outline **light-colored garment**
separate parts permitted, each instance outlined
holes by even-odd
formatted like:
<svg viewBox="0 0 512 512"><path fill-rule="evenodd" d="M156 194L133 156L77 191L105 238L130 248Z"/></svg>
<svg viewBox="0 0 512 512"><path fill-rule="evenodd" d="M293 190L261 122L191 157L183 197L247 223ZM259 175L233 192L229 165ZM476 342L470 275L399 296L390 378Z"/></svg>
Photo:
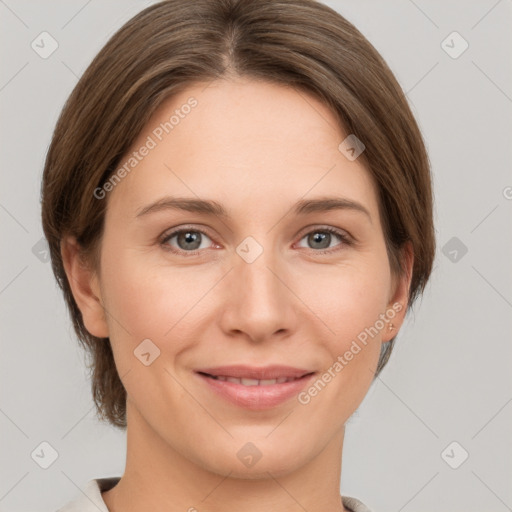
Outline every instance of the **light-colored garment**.
<svg viewBox="0 0 512 512"><path fill-rule="evenodd" d="M57 512L109 512L109 511L101 495L101 492L109 490L117 484L121 477L109 477L105 478L92 479L88 482L83 492L75 499L57 510ZM354 497L342 496L342 502L345 508L352 512L371 512L371 510L360 501Z"/></svg>

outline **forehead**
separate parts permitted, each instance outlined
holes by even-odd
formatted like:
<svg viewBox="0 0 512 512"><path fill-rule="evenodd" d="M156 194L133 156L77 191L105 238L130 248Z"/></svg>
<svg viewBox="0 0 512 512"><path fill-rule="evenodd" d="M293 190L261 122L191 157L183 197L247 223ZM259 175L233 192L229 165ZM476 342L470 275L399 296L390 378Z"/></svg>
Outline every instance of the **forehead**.
<svg viewBox="0 0 512 512"><path fill-rule="evenodd" d="M145 146L150 147L143 157L138 156L136 164L111 194L111 200L139 206L161 194L213 197L243 208L247 195L258 199L264 204L276 199L293 201L309 195L335 193L365 202L370 210L376 206L375 190L369 174L360 160L350 161L339 151L338 146L346 136L335 115L326 105L308 93L277 84L246 79L237 79L195 84L163 102L140 133L129 152L121 159L120 166Z"/></svg>

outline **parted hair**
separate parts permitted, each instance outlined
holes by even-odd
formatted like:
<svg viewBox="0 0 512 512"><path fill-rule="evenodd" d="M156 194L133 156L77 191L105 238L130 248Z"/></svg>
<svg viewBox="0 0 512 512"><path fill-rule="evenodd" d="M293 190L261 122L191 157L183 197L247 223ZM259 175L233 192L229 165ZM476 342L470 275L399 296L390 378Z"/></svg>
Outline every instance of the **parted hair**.
<svg viewBox="0 0 512 512"><path fill-rule="evenodd" d="M397 275L405 273L404 248L408 242L414 253L408 309L423 291L431 273L435 251L435 241L430 163L422 135L402 89L384 59L358 29L340 14L322 3L312 0L166 0L147 7L124 24L106 43L83 74L67 100L58 119L46 157L42 182L42 224L50 250L53 271L67 303L77 336L90 359L92 393L99 418L119 428L126 428L126 392L117 372L109 339L92 336L86 329L65 272L60 244L66 236L74 236L82 249L84 258L95 268L98 264L107 200L98 200L93 191L105 184L151 116L164 100L196 83L234 76L247 77L292 87L312 94L332 110L344 134L353 134L365 144L365 150L359 157L369 171L378 192L379 208L391 270ZM395 338L383 345L375 376L386 366L395 342Z"/></svg>

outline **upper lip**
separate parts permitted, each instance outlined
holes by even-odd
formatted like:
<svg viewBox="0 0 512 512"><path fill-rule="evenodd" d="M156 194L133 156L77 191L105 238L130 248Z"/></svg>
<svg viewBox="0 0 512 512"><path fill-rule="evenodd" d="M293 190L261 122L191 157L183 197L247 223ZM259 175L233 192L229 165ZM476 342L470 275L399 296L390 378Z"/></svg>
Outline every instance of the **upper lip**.
<svg viewBox="0 0 512 512"><path fill-rule="evenodd" d="M245 365L232 365L228 366L224 366L196 369L195 371L199 373L203 373L214 376L222 376L238 378L247 378L260 380L271 379L277 379L281 377L292 378L299 378L311 373L315 373L310 370L281 365L271 365L263 367L256 367Z"/></svg>

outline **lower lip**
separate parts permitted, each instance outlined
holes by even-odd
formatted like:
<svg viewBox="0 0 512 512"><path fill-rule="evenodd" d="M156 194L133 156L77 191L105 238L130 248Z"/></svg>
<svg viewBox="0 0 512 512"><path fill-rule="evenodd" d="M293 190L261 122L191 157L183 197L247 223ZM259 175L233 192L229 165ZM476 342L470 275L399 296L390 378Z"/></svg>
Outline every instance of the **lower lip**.
<svg viewBox="0 0 512 512"><path fill-rule="evenodd" d="M263 386L248 386L236 383L214 379L199 373L195 373L209 386L210 389L237 406L253 410L262 410L271 408L280 405L298 394L313 378L314 374L308 375L290 382Z"/></svg>

